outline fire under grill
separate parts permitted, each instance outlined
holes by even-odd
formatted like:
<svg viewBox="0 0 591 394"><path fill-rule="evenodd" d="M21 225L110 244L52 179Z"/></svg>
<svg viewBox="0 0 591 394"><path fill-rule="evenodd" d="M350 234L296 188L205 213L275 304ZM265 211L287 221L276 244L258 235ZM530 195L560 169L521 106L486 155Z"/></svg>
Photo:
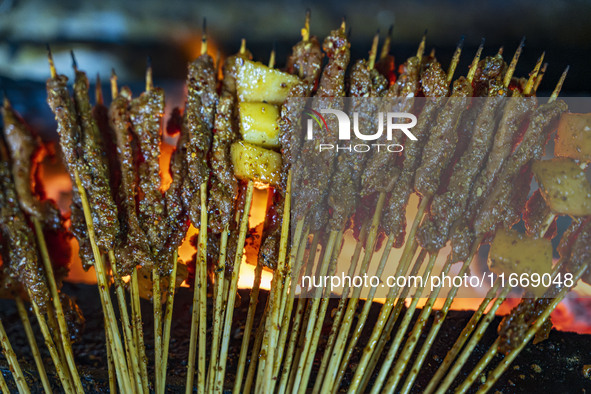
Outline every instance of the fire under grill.
<svg viewBox="0 0 591 394"><path fill-rule="evenodd" d="M341 4L352 18L337 22L335 5L323 5L295 19L288 4L251 3L254 21L244 26L241 4L230 1L198 12L212 17L198 29L179 2L155 18L156 5L148 1L140 16L126 7L81 8L60 26L48 22L42 35L26 24L7 23L0 49L0 80L5 93L0 176L0 289L1 389L10 392L341 392L535 392L541 390L582 393L591 388L590 305L591 184L589 180L591 109L586 71L591 51L571 51L569 44L590 48L583 31L567 35L562 30L567 20L576 26L589 7L557 5L555 9L519 2L532 11L515 34L489 24L484 11L511 25L515 14L486 4L476 9L465 4L466 21L453 29L428 15L448 15L441 6L406 5L395 13L380 5ZM0 3L0 20L29 14L29 20L55 20L61 11L33 1ZM381 285L350 286L332 277L375 275ZM437 275L479 280L479 285L448 287L432 281ZM356 132L384 126L395 138L377 137L381 150ZM430 33L415 32L404 15L420 15ZM556 17L542 34L539 20L550 12ZM352 123L345 140L338 111ZM527 47L517 35L528 34ZM450 39L450 30L465 29Z"/></svg>

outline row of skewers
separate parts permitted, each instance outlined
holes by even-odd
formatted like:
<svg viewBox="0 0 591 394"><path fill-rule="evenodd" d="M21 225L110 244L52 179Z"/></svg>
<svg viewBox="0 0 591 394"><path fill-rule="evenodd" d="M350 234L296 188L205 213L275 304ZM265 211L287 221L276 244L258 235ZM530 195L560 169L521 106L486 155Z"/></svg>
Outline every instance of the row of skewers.
<svg viewBox="0 0 591 394"><path fill-rule="evenodd" d="M153 85L152 70L148 67L145 92L135 99L128 88L118 86L115 73L111 78L111 105L106 107L100 89L96 93L96 105L90 105L87 76L76 66L72 98L65 76L58 74L49 55L51 76L47 83L48 102L56 117L61 149L74 188L68 232L55 206L45 197L31 159L39 155L38 140L5 100L4 113L6 148L2 148L2 289L11 288L27 328L24 300L30 300L65 392L84 391L71 348L67 315L75 307L59 292L61 260L51 254L52 245L66 244L70 233L77 239L83 264L95 268L105 320L111 391L165 393L168 350L178 266L177 251L191 224L200 231L195 239L194 288L186 392L221 392L232 385L225 380L237 289L255 186L269 188L269 204L232 392L307 392L314 362L320 361L313 392L337 392L346 373L352 372L349 392L410 392L458 290L453 288L430 328L426 326L441 288L434 289L411 331L407 332L424 288L416 289L409 307L403 310L410 288L391 288L358 364L349 372L351 359L366 323L376 290L372 288L360 311L361 288L343 289L323 354L317 354L330 294L317 288L310 299L295 297L297 279L302 272L323 276L334 272L346 231L353 225L358 235L348 274L367 272L374 255L380 259L376 275L383 273L392 248L403 248L395 274L432 275L437 256L449 241L453 250L441 271L447 275L455 263L461 264L458 276L466 273L481 243L492 243L491 261L509 272L525 272L541 265L549 274L570 273L575 284L588 268L590 193L580 165L591 159L583 130L588 118L568 114L565 102L557 100L566 70L547 103L539 104L535 95L546 68L542 55L527 79L513 76L523 45L522 41L508 66L501 51L481 60L482 43L466 75L453 80L462 49L461 41L446 73L433 54L425 56L425 36L416 54L396 69L388 36L378 57L379 36L375 36L369 58L351 64L345 22L320 44L310 33L308 14L300 43L295 45L284 72L274 69L274 55L268 66L252 61L244 41L238 54L225 59L221 82L204 38L200 56L188 66L186 107L176 112L178 127L167 129L178 141L170 163L170 185L163 185L160 164L164 111L164 92ZM301 98L311 97L314 109L344 109L344 96L353 97L353 110L368 114L360 122L371 128L375 112L417 112L416 141L406 139L404 153L373 152L369 155L317 150L320 144L338 144L336 120L328 117L326 130L316 130L314 140L304 139ZM547 318L571 286L553 285L544 293L528 293L499 327L499 338L456 390L467 391L498 352L506 355L479 390L485 393L540 328L548 329ZM449 390L510 290L495 283L426 388L426 392ZM553 267L542 256L529 267L519 262L526 245L553 237L557 215L575 216L560 245L561 261ZM140 308L140 273L151 273L154 314L154 376L149 376ZM263 267L274 270L270 293L259 328L253 327ZM26 381L4 335L1 340L20 392L29 392ZM556 160L539 162L560 118ZM418 211L407 235L406 207L413 192L421 196ZM212 335L208 337L207 307L208 281L212 281ZM529 233L525 237L509 229L523 216ZM52 392L41 360L35 356L45 392ZM108 288L113 283L120 321L119 325ZM528 199L533 173L542 187ZM429 328L427 338L412 360L419 337ZM381 98L383 104L374 104L366 98ZM65 241L46 244L49 236ZM28 335L35 355L35 337ZM393 139L404 141L402 132Z"/></svg>

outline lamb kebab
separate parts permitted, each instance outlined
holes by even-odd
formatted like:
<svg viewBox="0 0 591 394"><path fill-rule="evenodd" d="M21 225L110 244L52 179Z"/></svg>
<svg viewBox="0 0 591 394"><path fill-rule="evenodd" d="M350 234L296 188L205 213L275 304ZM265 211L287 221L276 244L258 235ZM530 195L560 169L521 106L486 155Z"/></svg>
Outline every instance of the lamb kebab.
<svg viewBox="0 0 591 394"><path fill-rule="evenodd" d="M507 158L497 177L496 182L506 186L500 190L495 188L487 197L476 217L474 223L487 223L492 224L485 230L481 224L475 234L482 239L485 235L494 230L499 226L510 228L519 218L524 206L527 193L521 183L529 184L531 177L531 161L542 154L548 135L554 130L550 126L557 117L566 110L565 102L552 100L548 103L540 106L534 110L530 123L520 143L511 156ZM453 373L449 374L443 383L444 387L450 385L458 371L456 366ZM471 345L464 350L463 354L468 355L479 338L475 333ZM485 321L481 322L483 331L489 322ZM505 295L502 293L497 302L504 300ZM478 310L483 309L487 306L483 303ZM430 387L435 383L435 376ZM489 214L493 217L485 217ZM438 379L442 375L436 375Z"/></svg>
<svg viewBox="0 0 591 394"><path fill-rule="evenodd" d="M316 131L313 139L307 139L303 144L300 152L300 156L293 169L293 216L297 222L293 240L299 244L305 221L308 221L312 232L322 229L327 218L324 214L327 210L325 203L327 196L329 183L336 164L336 151L332 150L319 151L320 144L338 145L338 137L336 133L338 126L335 117L327 117L327 130ZM343 109L343 102L342 98L345 94L345 74L350 58L350 45L345 33L345 23L343 22L339 29L332 31L323 43L323 49L329 60L322 72L318 89L312 101L312 106L317 110ZM339 236L339 230L331 229L329 239L327 243L325 256L320 268L320 275L325 275ZM299 389L305 387L299 383L304 369L311 361L306 359L311 343L306 341L295 371L296 377L293 386ZM306 332L311 333L315 326L316 320L315 311L319 308L320 298L316 298L310 307L310 311Z"/></svg>
<svg viewBox="0 0 591 394"><path fill-rule="evenodd" d="M50 52L49 54L51 75L47 82L48 102L57 120L60 143L68 171L75 187L74 188L72 212L73 218L72 229L80 244L82 249L89 247L92 252L102 304L109 336L108 346L112 347L115 362L117 367L118 381L122 390L130 390L129 372L110 296L107 291L106 270L100 253L112 250L119 226L111 226L118 221L116 208L108 182L108 171L100 142L100 136L92 115L90 106L84 92L88 85L85 76L77 73L78 78L77 93L77 104L70 96L67 85L67 77L57 74ZM79 213L83 213L87 231L73 222ZM93 202L95 209L91 210L89 201Z"/></svg>
<svg viewBox="0 0 591 394"><path fill-rule="evenodd" d="M396 157L382 152L373 152L366 166L362 179L362 195L372 192L371 184L380 185L374 190L381 192L375 211L371 229L366 241L368 246L361 267L362 271L366 270L371 257L369 250L373 250L377 237L378 226L382 208L387 193L394 184L387 185L389 180L385 182L389 172L395 178L401 171L395 164ZM391 86L386 94L386 98L392 98L394 107L407 112L413 105L412 97L418 93L420 69L425 42L425 37L423 37L416 56L409 59L404 66L404 73L400 75L395 85ZM332 379L336 376L344 348L346 339L352 323L352 317L359 299L360 289L355 289L347 307L335 346L323 386L323 390L329 390L334 383ZM389 169L382 168L389 165Z"/></svg>
<svg viewBox="0 0 591 394"><path fill-rule="evenodd" d="M480 168L483 164L483 160L490 148L490 143L493 135L499 136L494 125L497 113L503 110L504 104L499 100L504 94L501 87L500 96L497 96L497 89L488 90L494 99L489 98L490 102L484 102L475 123L475 133L473 134L467 149L461 156L458 163L453 167L448 190L458 190L458 179L463 187L470 187L470 177L463 177L462 166L471 163L472 168ZM420 336L425 325L424 323L430 314L436 298L440 291L439 287L433 290L416 323L394 367L394 372L387 384L387 391L395 389L413 352L416 345L416 339ZM520 45L514 56L511 64L504 75L502 86L509 81L521 52L522 45ZM403 392L408 392L414 381L415 374L411 373L402 387ZM453 289L441 312L444 318L455 295ZM420 365L429 346L424 346L419 357L415 363ZM441 272L446 275L451 268L452 260L448 260ZM468 266L471 259L466 259L459 273L462 273ZM438 328L439 321L431 329L430 335L434 335ZM439 251L436 247L434 251L429 250L433 257ZM482 156L471 155L475 152L482 152ZM433 200L432 208L439 201ZM432 223L429 219L422 224ZM496 69L502 69L502 66L497 66ZM499 59L502 65L502 58ZM448 202L451 200L443 200Z"/></svg>
<svg viewBox="0 0 591 394"><path fill-rule="evenodd" d="M437 123L438 114L442 107L444 98L448 93L448 76L435 59L427 59L424 71L421 76L421 85L427 99L418 119L417 125L413 129L413 134L418 140L407 140L402 170L389 198L384 215L381 222L388 239L384 250L379 269L383 270L383 266L387 260L390 250L395 246L400 246L400 239L404 239L406 225L405 216L406 206L412 190L414 175L421 162L421 156L425 145L430 138L429 132ZM374 349L370 348L361 361L351 386L352 390L357 390L360 384L363 373L369 362ZM415 230L411 229L405 249L398 267L400 273L405 272L410 262L407 256L413 248L411 245ZM394 293L398 289L391 289L388 295L388 300L382 309L380 313L385 322L393 307L395 297ZM341 380L346 366L345 362L350 356L352 349L349 345L346 358L341 363L338 380ZM378 324L371 335L377 338L382 334L383 326ZM426 198L422 200L417 217L421 215ZM463 86L462 82L457 86ZM356 327L356 332L360 331Z"/></svg>
<svg viewBox="0 0 591 394"><path fill-rule="evenodd" d="M503 144L511 144L519 130L519 126L523 120L528 118L529 110L536 103L530 100L523 105L514 105L514 100L503 107L502 118L494 137L494 143L486 165L479 176L486 171L494 173L495 170L508 154L510 150ZM424 328L424 323L431 312L435 299L440 291L437 287L432 293L419 318L418 322L415 326L395 367L395 377L389 380L388 390L395 387L416 345L416 340ZM432 342L438 331L456 294L457 289L452 289L440 313L440 317L431 328L428 336L429 340L422 347L412 369L411 373L407 378L402 389L403 392L408 392L412 386L416 377L416 373L422 365ZM522 46L520 45L509 67L503 77L503 86L507 86L510 80ZM452 172L447 194L458 190L458 178L462 183L466 179L457 176L456 172ZM541 58L530 76L530 81L534 80L541 65ZM445 200L443 196L438 200L434 200L431 210L433 213L435 205L444 201L448 206L450 200ZM455 259L449 259L442 271L446 275ZM460 275L467 269L470 259L466 257L460 271ZM434 228L426 225L422 230L428 229L419 234L423 236ZM424 224L432 225L435 220L432 214ZM479 115L477 126L484 119ZM435 241L435 237L431 237L426 243ZM462 167L458 167L461 173L462 175ZM477 186L469 186L475 190ZM464 158L461 157L458 166ZM468 187L468 183L461 187ZM442 240L446 241L445 234ZM520 103L525 102L521 99Z"/></svg>
<svg viewBox="0 0 591 394"><path fill-rule="evenodd" d="M181 189L181 196L183 203L183 208L188 214L190 221L199 231L199 257L195 269L196 279L194 289L193 318L198 308L199 312L199 353L198 386L201 391L205 389L206 370L205 349L207 345L206 340L206 309L207 287L206 283L207 261L207 229L208 223L207 208L203 203L207 195L207 185L210 170L207 156L211 146L215 111L218 101L216 72L212 58L207 53L207 41L204 37L201 55L189 64L187 80L188 91L181 129L181 135L177 149L184 161L184 170L187 174L181 178L176 177L178 182L183 182ZM187 386L192 388L192 383L194 367L194 350L197 343L195 319L193 319L191 337L188 382ZM213 344L218 344L215 338Z"/></svg>

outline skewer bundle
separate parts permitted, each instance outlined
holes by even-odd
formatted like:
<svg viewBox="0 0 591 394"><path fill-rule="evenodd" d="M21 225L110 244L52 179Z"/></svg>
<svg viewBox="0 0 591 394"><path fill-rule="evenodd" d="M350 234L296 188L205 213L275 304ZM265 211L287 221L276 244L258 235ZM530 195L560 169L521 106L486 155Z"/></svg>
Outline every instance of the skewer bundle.
<svg viewBox="0 0 591 394"><path fill-rule="evenodd" d="M429 328L427 323L442 288L433 289L413 328L409 328L425 286L415 288L409 306L402 312L410 287L391 287L356 368L350 372L352 357L366 323L377 288L371 289L360 311L361 289L344 287L322 355L318 350L332 289L314 289L311 300L296 297L299 274L333 275L347 230L355 225L359 230L348 274L367 273L375 256L378 260L377 277L383 273L393 248L403 249L394 275L420 275L426 283L444 246L450 241L453 250L439 274L448 275L453 264L461 263L460 276L467 271L482 242L492 242L491 268L504 272L524 272L523 264L503 246L519 242L526 248L554 233L549 230L558 215L577 216L560 246L561 262L546 269L552 277L569 274L573 284L587 273L591 203L583 196L591 188L581 176L579 163L591 161L584 137L574 131L590 119L575 119L558 98L566 70L547 104L538 103L535 94L544 73L543 54L526 80L513 77L524 41L506 65L501 52L482 59L483 41L465 76L454 78L464 43L462 39L446 72L433 53L425 56L425 35L415 55L402 64L397 74L390 51L391 29L378 58L379 32L374 39L368 60L351 61L345 21L321 44L311 33L308 12L300 43L295 45L284 72L275 68L275 51L267 66L253 61L244 40L238 53L225 59L221 81L207 47L205 31L200 56L189 64L186 99L176 146L170 162L170 185L162 185L160 163L165 92L154 86L151 65L147 67L145 92L133 99L130 89L118 86L114 71L111 77L111 105L107 108L98 82L95 107L90 104L87 78L73 59L75 78L72 96L65 76L57 74L49 53L51 76L47 83L48 101L56 117L63 156L74 186L70 230L79 243L82 263L95 269L104 314L111 389L127 393L166 392L168 354L178 269L178 249L191 224L197 229L189 353L185 392L260 392L337 392L346 373L352 373L349 392L410 392L458 291L454 287ZM15 295L45 390L50 390L23 302L30 299L65 392L83 392L70 344L59 288L43 233L52 209L32 192L29 159L34 156L36 140L6 101L4 107L5 137L10 149L2 147L2 252L2 286L21 269L29 292ZM338 145L336 118L327 117L325 128L314 140L304 139L301 102L309 97L315 109L363 112L362 128L375 128L375 113L416 111L417 123L401 154L379 151L367 155L317 149L319 144ZM540 328L571 286L553 285L544 293L526 294L518 307L502 322L497 340L457 389L466 392L499 351L507 354L479 390L485 393ZM235 322L234 310L255 187L268 189L267 212L233 386L228 380L228 353ZM430 381L426 392L444 391L450 388L510 290L496 282ZM151 273L154 320L154 376L149 375L140 305L139 274ZM259 327L253 326L263 268L274 270L272 285ZM0 339L20 392L29 391L0 321ZM540 161L547 141L560 117L556 161ZM413 193L421 199L407 235L406 208ZM508 230L524 215L528 229L527 237ZM528 200L529 186L534 173L542 188ZM118 322L109 290L112 281L120 318ZM310 381L315 361L321 363L315 382ZM551 181L559 173L569 186ZM207 312L208 287L212 297L212 311ZM346 108L343 97L353 97L353 104ZM416 349L423 332L428 339ZM393 139L404 141L402 130ZM14 238L30 246L10 242ZM0 388L8 390L2 377Z"/></svg>

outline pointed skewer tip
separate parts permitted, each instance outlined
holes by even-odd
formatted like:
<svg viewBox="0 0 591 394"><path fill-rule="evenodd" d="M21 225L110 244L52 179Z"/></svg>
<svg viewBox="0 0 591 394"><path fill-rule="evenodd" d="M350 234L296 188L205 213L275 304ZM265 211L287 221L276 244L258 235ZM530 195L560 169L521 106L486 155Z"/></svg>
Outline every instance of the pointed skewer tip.
<svg viewBox="0 0 591 394"><path fill-rule="evenodd" d="M72 66L76 71L78 70L78 66L75 55L73 50L70 50L70 53L72 61Z"/></svg>

